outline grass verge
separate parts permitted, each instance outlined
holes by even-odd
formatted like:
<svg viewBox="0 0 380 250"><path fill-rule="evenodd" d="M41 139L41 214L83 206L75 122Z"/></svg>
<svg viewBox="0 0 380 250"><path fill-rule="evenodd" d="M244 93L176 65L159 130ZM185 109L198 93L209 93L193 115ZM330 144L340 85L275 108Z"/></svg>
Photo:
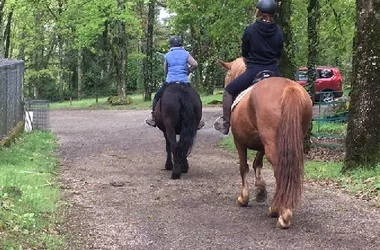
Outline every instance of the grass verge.
<svg viewBox="0 0 380 250"><path fill-rule="evenodd" d="M95 98L92 98L80 100L74 100L71 102L67 101L61 102L56 102L50 103L50 109L54 110L67 109L99 109L122 110L133 110L150 109L153 101L144 101L143 94L134 94L128 96L132 98L133 103L128 105L116 105L114 106L107 104L107 97L103 97L99 98L97 103ZM220 105L222 98L222 93L218 91L215 95L202 95L201 98L203 106L207 106Z"/></svg>
<svg viewBox="0 0 380 250"><path fill-rule="evenodd" d="M309 161L305 163L305 178L311 181L315 181L322 185L332 186L346 191L363 200L373 201L376 206L380 208L380 165L372 169L360 169L343 174L341 170L343 166L343 162L327 162Z"/></svg>
<svg viewBox="0 0 380 250"><path fill-rule="evenodd" d="M0 249L60 249L63 245L63 237L59 232L59 223L61 222L58 213L60 194L57 182L57 163L58 159L55 150L57 145L55 137L51 133L41 132L34 132L29 134L23 134L11 147L0 150Z"/></svg>
<svg viewBox="0 0 380 250"><path fill-rule="evenodd" d="M370 200L374 202L375 206L380 207L380 165L373 169L360 169L344 174L340 172L343 166L343 162L333 162L307 161L305 164L305 179L309 181L316 182L322 185L331 186L344 190L358 198L365 200ZM237 152L233 142L232 136L228 136L220 141L219 145L223 148L232 152ZM255 152L253 151L248 151L249 159L253 159Z"/></svg>

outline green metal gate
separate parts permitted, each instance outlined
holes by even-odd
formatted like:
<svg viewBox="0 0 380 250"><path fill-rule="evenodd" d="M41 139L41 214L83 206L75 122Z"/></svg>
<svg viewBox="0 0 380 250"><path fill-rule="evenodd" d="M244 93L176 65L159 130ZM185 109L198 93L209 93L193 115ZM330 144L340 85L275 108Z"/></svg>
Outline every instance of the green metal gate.
<svg viewBox="0 0 380 250"><path fill-rule="evenodd" d="M313 144L319 146L337 148L343 148L346 135L347 124L348 114L348 107L349 103L347 98L343 97L327 103L325 102L319 102L313 106L313 128L312 132Z"/></svg>

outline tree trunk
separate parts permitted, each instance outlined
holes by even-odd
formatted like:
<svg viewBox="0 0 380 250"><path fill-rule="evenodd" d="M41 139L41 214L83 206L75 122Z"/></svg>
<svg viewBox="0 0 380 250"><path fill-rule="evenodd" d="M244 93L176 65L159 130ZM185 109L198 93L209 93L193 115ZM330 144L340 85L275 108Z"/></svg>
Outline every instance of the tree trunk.
<svg viewBox="0 0 380 250"><path fill-rule="evenodd" d="M9 58L10 56L10 51L11 33L11 27L13 12L13 10L11 10L8 15L7 19L7 23L4 34L5 34L5 43L6 41L5 48L5 58Z"/></svg>
<svg viewBox="0 0 380 250"><path fill-rule="evenodd" d="M125 42L126 44L125 26L125 22L121 20L117 20L117 37L116 41L117 41L114 47L115 63L116 74L116 78L118 89L118 95L120 100L124 100L126 95L125 90L125 82L126 60L126 49ZM119 9L123 12L125 8L124 0L117 0Z"/></svg>
<svg viewBox="0 0 380 250"><path fill-rule="evenodd" d="M59 83L59 97L60 101L63 101L64 99L64 88L63 69L64 65L63 60L63 42L62 35L60 34L58 34L58 46L59 64L59 69L58 73ZM58 13L60 17L62 14L63 9L63 5L62 0L58 0Z"/></svg>
<svg viewBox="0 0 380 250"><path fill-rule="evenodd" d="M307 83L309 92L312 97L314 103L315 89L315 82L317 78L316 71L317 50L318 44L318 32L317 30L319 18L319 0L309 0L308 13L308 66L308 79Z"/></svg>
<svg viewBox="0 0 380 250"><path fill-rule="evenodd" d="M151 96L153 81L153 38L155 18L155 14L156 0L151 0L149 1L148 10L148 22L146 36L146 55L144 69L144 80L145 94L144 99L145 101L149 101L151 100Z"/></svg>
<svg viewBox="0 0 380 250"><path fill-rule="evenodd" d="M83 58L82 51L80 48L78 51L77 74L77 96L78 100L81 100L82 95L82 91L83 73Z"/></svg>
<svg viewBox="0 0 380 250"><path fill-rule="evenodd" d="M280 71L285 78L294 79L295 73L295 67L292 58L294 58L294 53L292 37L291 23L292 7L292 1L290 0L286 1L280 0L276 2L278 2L278 15L277 22L282 28L284 35L284 51L282 52L279 64Z"/></svg>
<svg viewBox="0 0 380 250"><path fill-rule="evenodd" d="M368 168L376 166L380 161L380 97L380 85L378 81L380 78L380 47L377 40L380 36L380 19L377 14L380 12L380 2L371 0L356 0L357 7L356 32L353 61L353 71L352 88L349 112L349 117L346 142L346 154L343 172L361 167Z"/></svg>
<svg viewBox="0 0 380 250"><path fill-rule="evenodd" d="M315 82L317 78L316 71L317 48L318 44L318 32L317 30L319 18L319 4L318 0L309 0L308 13L308 66L308 74L307 89L312 99L313 105L315 98ZM311 147L311 134L313 125L311 120L308 131L304 139L303 144L303 148L306 153L310 151Z"/></svg>
<svg viewBox="0 0 380 250"><path fill-rule="evenodd" d="M59 80L59 100L62 101L64 100L64 87L63 70L63 66L64 68L63 61L63 43L61 35L58 35L58 46L59 64L58 76Z"/></svg>
<svg viewBox="0 0 380 250"><path fill-rule="evenodd" d="M19 52L18 57L20 60L25 60L25 42L24 40L26 36L25 34L26 34L25 28L23 27L21 31L21 35L20 33L19 38L21 41L19 48Z"/></svg>
<svg viewBox="0 0 380 250"><path fill-rule="evenodd" d="M7 0L0 0L0 58L4 56L3 43L3 26L4 12L4 8L6 1Z"/></svg>
<svg viewBox="0 0 380 250"><path fill-rule="evenodd" d="M203 64L204 62L202 52L202 43L200 31L201 27L200 26L196 24L191 24L190 27L191 39L192 39L191 43L194 47L193 48L192 55L194 58L198 63L198 68L195 70L192 85L196 87L202 87L202 83L203 75L202 77L203 71Z"/></svg>

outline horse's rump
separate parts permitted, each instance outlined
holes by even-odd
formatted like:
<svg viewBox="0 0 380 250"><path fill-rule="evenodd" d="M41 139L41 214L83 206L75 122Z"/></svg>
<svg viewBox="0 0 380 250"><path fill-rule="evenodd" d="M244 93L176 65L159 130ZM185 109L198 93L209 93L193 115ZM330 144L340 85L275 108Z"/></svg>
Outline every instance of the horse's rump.
<svg viewBox="0 0 380 250"><path fill-rule="evenodd" d="M155 115L156 122L158 127L162 130L164 129L165 125L171 123L175 128L177 134L180 134L181 129L183 124L187 126L193 126L193 122L196 127L201 118L202 114L202 104L200 98L198 94L191 86L183 84L170 84L165 90L157 104Z"/></svg>
<svg viewBox="0 0 380 250"><path fill-rule="evenodd" d="M282 113L281 106L284 90L290 87L295 88L303 102L311 105L307 92L298 84L288 79L280 77L270 77L257 82L248 93L243 96L239 103L232 112L231 117L231 128L232 134L245 144L250 149L257 150L262 147L261 143L252 141L252 137L256 138L261 141L262 135L270 133L276 136L278 124L279 125Z"/></svg>

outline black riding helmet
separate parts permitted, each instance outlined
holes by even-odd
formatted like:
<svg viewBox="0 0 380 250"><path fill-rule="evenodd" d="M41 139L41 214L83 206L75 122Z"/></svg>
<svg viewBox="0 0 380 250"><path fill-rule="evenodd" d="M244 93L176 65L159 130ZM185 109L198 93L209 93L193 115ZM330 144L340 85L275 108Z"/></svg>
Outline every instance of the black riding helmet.
<svg viewBox="0 0 380 250"><path fill-rule="evenodd" d="M170 47L178 47L182 46L182 40L181 38L177 36L174 36L169 39L169 43Z"/></svg>
<svg viewBox="0 0 380 250"><path fill-rule="evenodd" d="M277 4L275 0L259 0L256 7L258 9L263 13L270 14L275 14L277 8Z"/></svg>

